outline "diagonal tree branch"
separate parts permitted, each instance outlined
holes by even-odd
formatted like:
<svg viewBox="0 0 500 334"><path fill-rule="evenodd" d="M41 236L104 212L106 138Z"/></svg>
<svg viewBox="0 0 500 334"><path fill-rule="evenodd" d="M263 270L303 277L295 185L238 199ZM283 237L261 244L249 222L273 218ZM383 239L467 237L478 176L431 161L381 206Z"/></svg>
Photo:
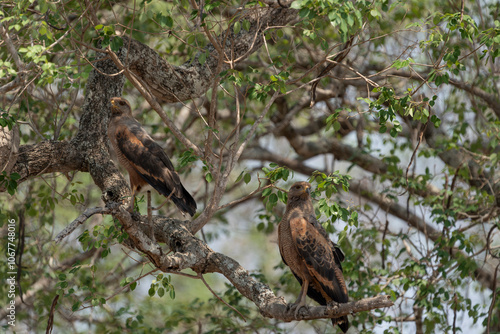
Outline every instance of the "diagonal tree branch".
<svg viewBox="0 0 500 334"><path fill-rule="evenodd" d="M211 87L214 77L218 75L217 71L219 56L218 49L211 44L207 45L203 51L208 54L203 64L199 60L201 51L192 59L179 66L174 66L166 61L155 51L149 47L135 40L126 38L124 45L128 51L128 55L123 64L143 82L147 83L153 95L164 102L176 102L189 100L202 95ZM282 27L298 21L297 10L281 8L265 8L255 7L244 12L239 18L249 20L250 26L249 30L241 29L236 35L231 26L218 37L218 44L223 47L224 61L221 71L228 69L234 60L242 61L260 48L264 41L262 34L269 27L278 26Z"/></svg>
<svg viewBox="0 0 500 334"><path fill-rule="evenodd" d="M147 235L149 228L147 216L132 215L122 207L115 204L110 203L114 216L121 222L131 239L131 246L147 255L158 268L165 272L179 271L189 268L200 274L213 273L219 273L225 276L236 288L240 293L253 302L264 316L285 321L330 318L378 308L389 307L395 304L386 296L380 296L343 304L303 308L296 314L285 301L282 297L277 297L267 285L256 280L235 260L223 254L213 251L202 241L193 236L189 230L189 221L182 221L161 217L154 217L154 236L156 241L166 243L170 248L172 255L166 255L158 244L152 242Z"/></svg>

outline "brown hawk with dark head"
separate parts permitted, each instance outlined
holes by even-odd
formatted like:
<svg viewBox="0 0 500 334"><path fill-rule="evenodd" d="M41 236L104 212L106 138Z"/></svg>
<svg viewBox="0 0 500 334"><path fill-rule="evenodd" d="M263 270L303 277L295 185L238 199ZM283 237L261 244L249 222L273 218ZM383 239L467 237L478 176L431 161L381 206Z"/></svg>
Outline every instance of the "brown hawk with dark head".
<svg viewBox="0 0 500 334"><path fill-rule="evenodd" d="M197 206L193 198L181 183L179 176L175 170L170 160L161 147L149 136L140 123L133 118L131 108L128 101L119 97L115 97L111 99L111 117L108 129L108 135L120 163L127 169L130 179L130 184L133 193L131 205L133 208L135 195L144 185L149 184L160 193L173 201L180 210L193 216L195 214Z"/></svg>
<svg viewBox="0 0 500 334"><path fill-rule="evenodd" d="M292 307L297 313L301 307L305 305L306 294L321 305L326 305L331 301L342 303L348 302L348 294L342 271L341 263L344 259L344 253L329 239L326 231L316 219L310 195L311 184L304 182L296 182L290 189L285 213L278 227L278 242L281 255L284 262L290 269L301 285L300 295ZM338 324L343 332L347 332L349 325L347 315L337 318L332 318L332 325Z"/></svg>

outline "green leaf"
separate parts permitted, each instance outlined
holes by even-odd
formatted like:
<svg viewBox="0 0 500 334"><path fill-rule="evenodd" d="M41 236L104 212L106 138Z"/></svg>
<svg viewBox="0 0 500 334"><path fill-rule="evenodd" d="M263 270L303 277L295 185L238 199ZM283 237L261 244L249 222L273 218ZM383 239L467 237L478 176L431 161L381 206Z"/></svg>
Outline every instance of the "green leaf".
<svg viewBox="0 0 500 334"><path fill-rule="evenodd" d="M240 32L241 28L241 23L238 21L234 23L233 30L234 34L236 35Z"/></svg>
<svg viewBox="0 0 500 334"><path fill-rule="evenodd" d="M208 55L204 52L200 54L198 58L198 60L201 65L205 64L207 56Z"/></svg>
<svg viewBox="0 0 500 334"><path fill-rule="evenodd" d="M266 188L262 193L262 197L266 197L270 195L272 193L272 189L270 188Z"/></svg>
<svg viewBox="0 0 500 334"><path fill-rule="evenodd" d="M124 43L122 38L118 36L115 36L111 41L110 46L111 50L115 52L119 51L119 50L123 45Z"/></svg>
<svg viewBox="0 0 500 334"><path fill-rule="evenodd" d="M245 19L245 20L242 21L242 26L244 30L249 31L251 26L251 25L250 21L249 21Z"/></svg>
<svg viewBox="0 0 500 334"><path fill-rule="evenodd" d="M205 177L206 180L209 184L213 179L212 174L210 172L206 174Z"/></svg>
<svg viewBox="0 0 500 334"><path fill-rule="evenodd" d="M273 204L276 204L278 201L278 196L274 193L272 193L269 197L269 202Z"/></svg>
<svg viewBox="0 0 500 334"><path fill-rule="evenodd" d="M430 119L432 123L433 123L436 128L440 127L441 121L436 115L432 115Z"/></svg>
<svg viewBox="0 0 500 334"><path fill-rule="evenodd" d="M290 7L293 9L301 9L303 7L304 1L295 1L291 3Z"/></svg>
<svg viewBox="0 0 500 334"><path fill-rule="evenodd" d="M81 304L81 303L82 302L78 301L73 304L71 310L72 308L72 312L76 312L79 308Z"/></svg>

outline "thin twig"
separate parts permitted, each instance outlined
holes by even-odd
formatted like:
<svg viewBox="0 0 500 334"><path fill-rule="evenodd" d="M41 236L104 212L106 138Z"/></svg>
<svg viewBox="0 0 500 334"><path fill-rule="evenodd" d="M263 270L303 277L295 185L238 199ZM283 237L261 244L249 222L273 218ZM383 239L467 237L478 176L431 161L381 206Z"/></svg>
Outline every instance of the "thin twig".
<svg viewBox="0 0 500 334"><path fill-rule="evenodd" d="M154 268L154 269L141 276L125 285L118 290L110 296L105 299L107 301L108 301L114 297L119 294L127 288L132 284L149 275L159 270L158 268ZM88 308L95 307L92 305L87 305L77 310L79 311Z"/></svg>
<svg viewBox="0 0 500 334"><path fill-rule="evenodd" d="M409 170L414 161L415 157L420 145L422 142L423 135L426 129L427 125L429 121L428 122L424 124L423 128L421 130L418 138L418 142L416 147L414 150L407 168L406 171L406 184L407 188L406 189L403 193L398 196L400 196L407 192L409 187L409 177L408 179Z"/></svg>
<svg viewBox="0 0 500 334"><path fill-rule="evenodd" d="M55 243L58 243L63 239L74 231L78 226L82 224L88 219L95 214L108 214L112 211L108 208L97 207L95 208L90 208L86 210L77 218L72 222L62 231L57 235L55 239L54 238Z"/></svg>
<svg viewBox="0 0 500 334"><path fill-rule="evenodd" d="M246 322L246 318L236 309L232 306L230 305L217 295L208 284L205 280L202 274L199 274L199 277L212 294L220 301L228 307L240 315L242 319Z"/></svg>
<svg viewBox="0 0 500 334"><path fill-rule="evenodd" d="M53 300L50 311L46 330L46 334L48 334L52 333L53 327L53 320L56 306L59 298L59 294L57 294Z"/></svg>
<svg viewBox="0 0 500 334"><path fill-rule="evenodd" d="M264 190L270 187L273 187L273 184L269 184L261 188L260 186L249 194L245 196L230 202L218 207L217 211L223 209L227 207L233 206L246 200L249 198L250 198L255 194Z"/></svg>

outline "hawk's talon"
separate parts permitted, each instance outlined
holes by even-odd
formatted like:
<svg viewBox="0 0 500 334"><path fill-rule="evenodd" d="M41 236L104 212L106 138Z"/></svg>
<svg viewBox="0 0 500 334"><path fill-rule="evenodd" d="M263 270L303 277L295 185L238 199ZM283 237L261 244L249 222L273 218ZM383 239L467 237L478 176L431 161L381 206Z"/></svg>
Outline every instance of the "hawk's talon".
<svg viewBox="0 0 500 334"><path fill-rule="evenodd" d="M305 307L306 308L308 307L304 304L306 303L294 303L290 305L290 311L295 313L294 314L295 319L297 319L299 315L300 310Z"/></svg>

